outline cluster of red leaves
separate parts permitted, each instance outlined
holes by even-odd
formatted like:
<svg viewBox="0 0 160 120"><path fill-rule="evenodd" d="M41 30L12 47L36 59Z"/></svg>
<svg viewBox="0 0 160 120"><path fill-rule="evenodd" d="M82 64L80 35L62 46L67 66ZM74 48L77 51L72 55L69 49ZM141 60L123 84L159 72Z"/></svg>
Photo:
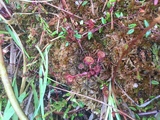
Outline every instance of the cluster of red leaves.
<svg viewBox="0 0 160 120"><path fill-rule="evenodd" d="M85 23L90 31L91 30L94 28L95 24L94 20L91 19L86 22Z"/></svg>
<svg viewBox="0 0 160 120"><path fill-rule="evenodd" d="M84 76L89 78L93 76L96 76L100 74L101 70L100 62L102 62L105 57L105 53L102 51L98 51L97 54L97 59L98 57L96 64L95 61L91 56L86 56L83 60L84 63L85 64L80 63L82 64L79 64L78 68L81 69L83 69L84 68L84 64L88 67L89 68L88 71L85 71L79 74L74 75L66 74L64 77L66 80L68 84L72 84L75 80L75 79L78 75L80 77ZM91 66L94 64L95 62L95 66Z"/></svg>
<svg viewBox="0 0 160 120"><path fill-rule="evenodd" d="M70 28L67 29L67 33L66 40L67 40L71 42L75 42L76 40L76 38L74 36L74 31Z"/></svg>

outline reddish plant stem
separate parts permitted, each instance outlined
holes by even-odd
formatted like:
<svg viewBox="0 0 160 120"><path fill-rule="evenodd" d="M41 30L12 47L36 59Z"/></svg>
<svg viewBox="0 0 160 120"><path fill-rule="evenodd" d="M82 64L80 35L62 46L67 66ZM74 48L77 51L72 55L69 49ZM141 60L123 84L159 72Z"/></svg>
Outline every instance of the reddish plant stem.
<svg viewBox="0 0 160 120"><path fill-rule="evenodd" d="M61 1L63 8L63 9L67 9L68 11L68 7L66 1L67 0L61 0Z"/></svg>
<svg viewBox="0 0 160 120"><path fill-rule="evenodd" d="M79 16L72 13L63 9L52 4L46 2L46 4L57 9L66 13L72 16L77 18L82 19L82 17L79 17Z"/></svg>
<svg viewBox="0 0 160 120"><path fill-rule="evenodd" d="M117 63L117 64L114 68L113 75L111 79L112 83L112 88L114 92L115 89L115 83L114 85L115 81L115 78L117 74L117 71L119 67L121 62L125 55L127 55L132 47L140 42L139 40L143 38L144 34L153 27L155 27L153 26L157 23L160 23L160 16L156 18L151 22L151 23L149 27L145 28L137 37L130 42L128 44L128 48L125 50L123 52L120 58Z"/></svg>

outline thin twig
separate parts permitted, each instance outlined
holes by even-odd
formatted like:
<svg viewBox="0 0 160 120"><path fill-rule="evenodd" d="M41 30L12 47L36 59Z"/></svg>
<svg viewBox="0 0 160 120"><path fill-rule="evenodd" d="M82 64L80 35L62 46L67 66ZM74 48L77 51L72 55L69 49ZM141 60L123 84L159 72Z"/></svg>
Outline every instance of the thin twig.
<svg viewBox="0 0 160 120"><path fill-rule="evenodd" d="M53 7L66 13L72 16L77 18L82 19L82 17L79 17L79 16L72 13L61 8L56 6L49 3L44 3L46 4Z"/></svg>
<svg viewBox="0 0 160 120"><path fill-rule="evenodd" d="M16 51L13 40L11 40L10 53L10 62L9 69L9 73L11 76L12 78L15 71L16 59Z"/></svg>
<svg viewBox="0 0 160 120"><path fill-rule="evenodd" d="M150 111L146 112L138 113L139 116L143 116L156 114L158 111L160 111L160 110L154 110L155 111Z"/></svg>
<svg viewBox="0 0 160 120"><path fill-rule="evenodd" d="M108 2L108 0L106 0L104 5L102 9L102 13L103 12Z"/></svg>
<svg viewBox="0 0 160 120"><path fill-rule="evenodd" d="M92 0L90 0L91 4L91 10L93 15L95 15L94 9L94 5Z"/></svg>
<svg viewBox="0 0 160 120"><path fill-rule="evenodd" d="M113 10L116 3L117 2L114 2L112 7L110 8L111 18L111 30L115 29L114 28L114 27L113 20L114 22L113 17Z"/></svg>
<svg viewBox="0 0 160 120"><path fill-rule="evenodd" d="M82 19L82 17L79 17L79 16L72 13L61 8L56 6L57 5L55 5L48 3L49 1L50 0L46 1L32 1L22 0L20 1L29 2L33 2L44 3L55 8L68 14L72 16L76 17L80 19Z"/></svg>
<svg viewBox="0 0 160 120"><path fill-rule="evenodd" d="M41 3L39 2L43 3L44 1L44 3L49 2L54 0L44 0L38 1L34 0L36 1L26 0L21 0L19 1L26 2L37 2Z"/></svg>
<svg viewBox="0 0 160 120"><path fill-rule="evenodd" d="M28 102L26 106L24 111L27 116L28 114L30 111L29 112L29 108L31 105L31 101L33 96L33 92L30 92L30 96L29 94L27 101L28 99Z"/></svg>
<svg viewBox="0 0 160 120"><path fill-rule="evenodd" d="M114 28L113 19L113 11L111 11L111 30L115 29Z"/></svg>

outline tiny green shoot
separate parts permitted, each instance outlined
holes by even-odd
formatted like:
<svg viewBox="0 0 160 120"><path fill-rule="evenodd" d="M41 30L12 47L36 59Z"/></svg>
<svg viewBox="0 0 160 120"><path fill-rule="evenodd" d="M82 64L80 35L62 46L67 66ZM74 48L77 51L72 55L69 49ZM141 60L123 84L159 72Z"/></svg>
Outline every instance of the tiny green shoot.
<svg viewBox="0 0 160 120"><path fill-rule="evenodd" d="M88 33L88 40L90 40L93 36L92 32L90 30Z"/></svg>
<svg viewBox="0 0 160 120"><path fill-rule="evenodd" d="M101 17L101 20L102 24L106 24L107 21L106 20L104 17Z"/></svg>
<svg viewBox="0 0 160 120"><path fill-rule="evenodd" d="M83 1L82 6L83 6L87 5L88 1L84 0L86 1Z"/></svg>
<svg viewBox="0 0 160 120"><path fill-rule="evenodd" d="M79 23L81 24L79 25L81 25L85 24L84 23L83 19L82 21L81 19Z"/></svg>
<svg viewBox="0 0 160 120"><path fill-rule="evenodd" d="M149 25L148 21L146 20L144 20L144 23L145 27L148 27ZM147 38L151 33L150 29L149 31L146 32L145 37Z"/></svg>
<svg viewBox="0 0 160 120"><path fill-rule="evenodd" d="M159 85L159 81L153 80L151 80L151 84L154 85Z"/></svg>
<svg viewBox="0 0 160 120"><path fill-rule="evenodd" d="M81 39L82 37L81 33L80 35L76 30L74 36L76 39Z"/></svg>
<svg viewBox="0 0 160 120"><path fill-rule="evenodd" d="M127 34L131 34L134 33L134 29L136 26L136 24L130 24L129 23L128 28L130 28L127 33Z"/></svg>
<svg viewBox="0 0 160 120"><path fill-rule="evenodd" d="M118 11L116 12L115 13L116 17L119 18L123 17L123 13Z"/></svg>
<svg viewBox="0 0 160 120"><path fill-rule="evenodd" d="M108 12L106 12L106 20L109 21L111 17L110 13Z"/></svg>

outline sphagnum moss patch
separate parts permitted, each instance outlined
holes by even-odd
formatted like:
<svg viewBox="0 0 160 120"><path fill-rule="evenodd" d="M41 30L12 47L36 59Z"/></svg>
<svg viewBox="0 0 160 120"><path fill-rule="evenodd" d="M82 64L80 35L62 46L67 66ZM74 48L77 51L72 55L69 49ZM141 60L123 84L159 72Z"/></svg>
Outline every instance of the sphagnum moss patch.
<svg viewBox="0 0 160 120"><path fill-rule="evenodd" d="M11 61L16 60L15 66L18 71L14 71L14 75L27 80L23 90L27 94L20 98L14 82L14 91L18 99L22 99L21 105L26 115L31 119L72 119L82 119L86 120L91 119L124 119L125 116L128 119L158 119L159 101L159 89L160 69L159 61L160 57L159 26L159 10L160 2L156 0L151 1L117 0L100 1L88 0L72 0L52 1L48 0L44 1L10 1L6 0L0 2L0 23L3 28L0 28L0 33L4 36L2 46L3 51L6 45L10 46L10 39L16 40L11 34L12 30L18 36L20 45L15 41L17 45L17 56L11 58L10 56L12 53L9 47L7 53L3 54L3 57L10 62L6 63L6 67L9 66ZM7 100L4 99L1 109L0 115L2 119L6 113L7 105L6 107ZM20 54L26 50L23 56L23 60L20 59ZM10 118L14 119L18 116L10 114ZM32 111L27 111L29 107L32 107ZM17 83L22 83L17 78ZM11 29L10 33L6 31ZM4 28L7 24L9 27ZM158 115L154 117L155 113ZM153 111L153 114L149 114ZM26 99L22 100L23 97ZM24 64L26 60L26 65Z"/></svg>

